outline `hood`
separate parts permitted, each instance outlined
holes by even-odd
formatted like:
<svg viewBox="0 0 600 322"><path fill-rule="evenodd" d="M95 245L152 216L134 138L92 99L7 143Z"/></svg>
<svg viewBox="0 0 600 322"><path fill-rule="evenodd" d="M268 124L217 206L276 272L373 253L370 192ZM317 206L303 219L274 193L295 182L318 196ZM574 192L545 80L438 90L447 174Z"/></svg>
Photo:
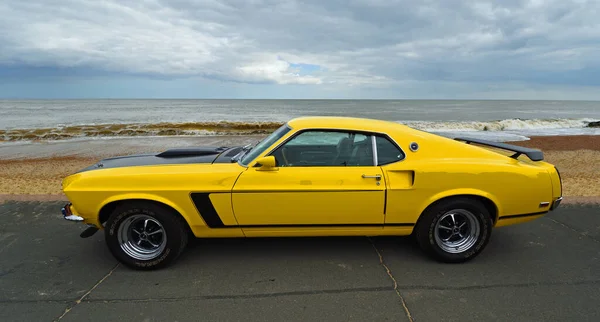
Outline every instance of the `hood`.
<svg viewBox="0 0 600 322"><path fill-rule="evenodd" d="M115 157L104 159L93 165L77 172L83 172L92 170L114 168L139 166L158 165L180 164L221 163L230 163L232 158L242 150L242 147L195 147L191 148L186 148L172 149L156 154L141 154Z"/></svg>

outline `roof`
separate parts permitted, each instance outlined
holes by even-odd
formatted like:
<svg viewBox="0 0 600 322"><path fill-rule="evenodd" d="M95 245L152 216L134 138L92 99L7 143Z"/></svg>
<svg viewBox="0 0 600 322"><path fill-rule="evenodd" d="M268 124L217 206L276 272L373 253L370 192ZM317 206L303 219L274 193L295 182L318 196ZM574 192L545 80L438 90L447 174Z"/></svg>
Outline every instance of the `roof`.
<svg viewBox="0 0 600 322"><path fill-rule="evenodd" d="M340 129L373 132L386 132L384 133L410 130L407 126L394 122L364 118L342 117L335 117L315 116L313 117L301 117L293 119L288 122L288 125L295 129L300 128L312 128L335 129Z"/></svg>

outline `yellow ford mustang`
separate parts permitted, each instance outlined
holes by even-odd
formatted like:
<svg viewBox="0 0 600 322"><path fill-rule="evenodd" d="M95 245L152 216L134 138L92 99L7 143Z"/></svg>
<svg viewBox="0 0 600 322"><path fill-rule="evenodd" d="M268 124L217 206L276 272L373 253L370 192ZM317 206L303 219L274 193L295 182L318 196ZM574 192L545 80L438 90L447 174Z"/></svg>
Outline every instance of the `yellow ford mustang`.
<svg viewBox="0 0 600 322"><path fill-rule="evenodd" d="M542 151L474 139L451 139L420 131L395 123L375 120L332 117L307 117L291 120L253 147L233 147L176 149L157 154L135 155L106 159L64 179L62 189L71 202L62 209L65 219L83 222L90 226L81 236L87 237L104 228L106 242L113 255L122 263L137 269L152 269L166 266L174 261L185 247L189 236L205 237L326 236L414 235L422 248L436 259L446 262L462 262L475 257L488 244L492 228L519 223L538 218L557 207L562 199L560 175L554 165L544 162Z"/></svg>

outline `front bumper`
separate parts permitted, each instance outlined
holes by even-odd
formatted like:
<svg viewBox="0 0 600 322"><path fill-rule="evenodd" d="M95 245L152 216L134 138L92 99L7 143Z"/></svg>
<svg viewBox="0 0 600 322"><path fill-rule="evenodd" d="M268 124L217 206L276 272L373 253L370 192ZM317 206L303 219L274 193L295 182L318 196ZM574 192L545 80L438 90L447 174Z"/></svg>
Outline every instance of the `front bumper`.
<svg viewBox="0 0 600 322"><path fill-rule="evenodd" d="M62 214L64 219L69 221L80 222L84 221L84 218L74 214L73 213L71 209L72 204L71 203L67 203L61 210Z"/></svg>
<svg viewBox="0 0 600 322"><path fill-rule="evenodd" d="M83 222L84 218L73 213L72 208L71 210L72 205L71 203L67 203L61 210L64 219L69 221L78 222ZM79 237L86 238L87 238L95 234L99 229L99 228L92 224L88 224L88 228L81 233Z"/></svg>
<svg viewBox="0 0 600 322"><path fill-rule="evenodd" d="M558 208L560 205L563 199L563 197L560 197L558 198L553 202L551 207L550 210L552 211Z"/></svg>

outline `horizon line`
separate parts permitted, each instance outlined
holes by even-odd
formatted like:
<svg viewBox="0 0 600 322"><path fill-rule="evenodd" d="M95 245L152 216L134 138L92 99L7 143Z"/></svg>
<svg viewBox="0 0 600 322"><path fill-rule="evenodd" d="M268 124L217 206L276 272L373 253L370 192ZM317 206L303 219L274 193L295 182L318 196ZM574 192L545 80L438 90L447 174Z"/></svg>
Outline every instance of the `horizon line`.
<svg viewBox="0 0 600 322"><path fill-rule="evenodd" d="M513 99L491 98L140 98L116 98L112 97L100 98L42 98L6 98L0 97L0 101L10 101L21 100L25 101L44 100L261 100L265 101L267 100L280 101L284 100L295 101L304 101L319 100L324 101L328 100L347 101L567 101L590 102L600 102L600 98L596 100L592 99Z"/></svg>

